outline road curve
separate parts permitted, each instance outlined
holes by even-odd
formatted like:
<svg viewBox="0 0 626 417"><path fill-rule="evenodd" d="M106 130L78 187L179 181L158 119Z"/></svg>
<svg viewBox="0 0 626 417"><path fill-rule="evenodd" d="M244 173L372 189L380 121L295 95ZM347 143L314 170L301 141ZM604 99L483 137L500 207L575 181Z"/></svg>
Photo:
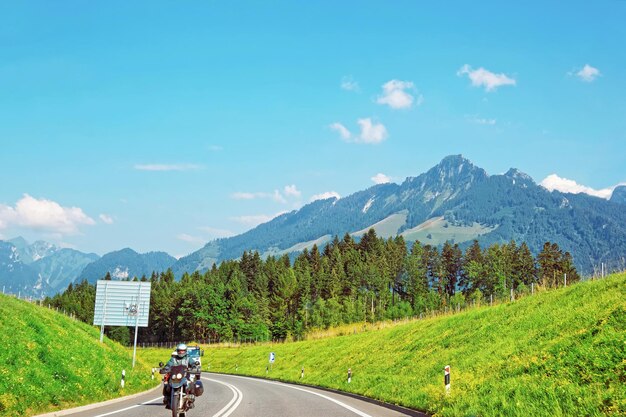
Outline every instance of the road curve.
<svg viewBox="0 0 626 417"><path fill-rule="evenodd" d="M361 399L309 387L288 384L266 380L221 374L204 373L202 378L205 387L204 395L196 399L196 407L187 413L187 417L353 417L380 417L427 416L421 413L390 409ZM87 411L71 414L72 417L168 417L170 412L164 408L159 391L152 391L139 397Z"/></svg>

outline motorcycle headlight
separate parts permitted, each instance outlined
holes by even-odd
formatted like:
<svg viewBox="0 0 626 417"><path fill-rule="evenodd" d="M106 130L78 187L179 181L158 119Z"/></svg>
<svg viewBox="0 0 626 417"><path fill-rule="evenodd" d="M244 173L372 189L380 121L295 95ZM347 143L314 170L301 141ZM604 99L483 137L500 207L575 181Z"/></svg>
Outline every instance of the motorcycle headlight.
<svg viewBox="0 0 626 417"><path fill-rule="evenodd" d="M183 378L181 377L183 377L181 373L179 373L176 375L176 379L180 379L179 380Z"/></svg>

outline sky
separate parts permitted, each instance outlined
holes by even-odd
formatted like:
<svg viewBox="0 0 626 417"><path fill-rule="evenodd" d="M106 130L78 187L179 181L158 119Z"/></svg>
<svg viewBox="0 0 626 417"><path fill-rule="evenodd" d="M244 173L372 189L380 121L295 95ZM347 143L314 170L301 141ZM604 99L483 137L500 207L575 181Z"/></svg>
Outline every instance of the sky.
<svg viewBox="0 0 626 417"><path fill-rule="evenodd" d="M492 175L518 168L549 189L569 190L609 198L612 188L626 180L626 1L456 2L376 1L228 1L148 1L36 1L0 2L0 240L21 236L101 255L127 247L142 253L159 249L179 258L196 250L212 239L236 235L321 197L344 197L380 182L399 182L427 171L447 155L461 154Z"/></svg>

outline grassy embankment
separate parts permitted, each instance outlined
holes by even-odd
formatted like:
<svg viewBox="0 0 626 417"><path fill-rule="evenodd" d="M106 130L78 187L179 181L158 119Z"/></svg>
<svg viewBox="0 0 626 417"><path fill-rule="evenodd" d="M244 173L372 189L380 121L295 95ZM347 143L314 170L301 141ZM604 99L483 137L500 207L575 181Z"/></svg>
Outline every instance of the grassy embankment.
<svg viewBox="0 0 626 417"><path fill-rule="evenodd" d="M276 352L276 361L267 377L286 381L299 382L354 392L374 398L446 416L571 416L626 415L626 274L618 274L600 281L582 283L566 288L534 295L511 303L490 307L480 307L454 315L426 319L380 330L319 340L281 344L229 348L225 347L207 348L203 361L205 369L217 372L265 377L269 351ZM140 354L151 363L168 357L169 350L146 349ZM444 392L442 368L451 365L452 391L447 397ZM345 382L348 367L353 371L352 384ZM299 379L302 365L305 369L305 379Z"/></svg>
<svg viewBox="0 0 626 417"><path fill-rule="evenodd" d="M99 341L99 329L72 319L62 314L10 297L0 295L0 416L27 416L104 400L152 388L156 385L150 378L150 368L140 362L132 370L132 352L106 338L102 345ZM126 384L124 389L120 388L121 370L126 370Z"/></svg>

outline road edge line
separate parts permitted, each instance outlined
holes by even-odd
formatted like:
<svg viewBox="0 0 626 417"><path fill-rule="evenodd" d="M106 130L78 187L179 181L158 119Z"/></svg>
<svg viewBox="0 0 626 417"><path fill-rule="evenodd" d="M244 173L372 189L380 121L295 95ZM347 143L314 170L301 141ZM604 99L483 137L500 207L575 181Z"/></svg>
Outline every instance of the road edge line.
<svg viewBox="0 0 626 417"><path fill-rule="evenodd" d="M108 400L96 403L89 404L73 408L55 411L44 414L38 414L31 417L60 417L94 409L100 407L111 405L120 402L138 397L156 390L160 388L162 384L160 384L149 390L143 392L137 393L122 397L115 398Z"/></svg>

